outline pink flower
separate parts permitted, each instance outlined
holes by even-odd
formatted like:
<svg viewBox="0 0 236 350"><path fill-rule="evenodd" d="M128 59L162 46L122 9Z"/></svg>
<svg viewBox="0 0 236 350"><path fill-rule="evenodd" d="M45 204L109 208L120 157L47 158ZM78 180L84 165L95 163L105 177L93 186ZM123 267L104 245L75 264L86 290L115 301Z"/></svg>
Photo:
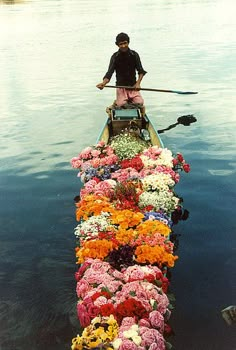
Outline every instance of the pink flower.
<svg viewBox="0 0 236 350"><path fill-rule="evenodd" d="M108 304L107 303L107 298L103 296L101 296L97 298L94 303L95 306L100 307L102 305Z"/></svg>
<svg viewBox="0 0 236 350"><path fill-rule="evenodd" d="M124 278L125 282L137 280L143 280L145 275L141 267L134 265L135 266L128 267L124 273Z"/></svg>
<svg viewBox="0 0 236 350"><path fill-rule="evenodd" d="M169 306L169 302L168 298L164 292L162 295L159 295L157 309L160 313L164 315L166 312L168 304Z"/></svg>
<svg viewBox="0 0 236 350"><path fill-rule="evenodd" d="M154 344L158 345L157 350L165 350L165 344L163 336L155 329L150 329L146 330L142 335L142 340L141 344L142 346L146 346L148 349L151 345L155 350Z"/></svg>
<svg viewBox="0 0 236 350"><path fill-rule="evenodd" d="M97 273L97 272L92 270L85 274L84 278L86 278L86 281L90 284L100 284L104 282L102 281L106 281L106 283L113 281L113 277L111 276L107 273Z"/></svg>
<svg viewBox="0 0 236 350"><path fill-rule="evenodd" d="M101 152L98 150L92 150L91 154L92 154L93 157L98 157L99 156Z"/></svg>
<svg viewBox="0 0 236 350"><path fill-rule="evenodd" d="M105 146L105 142L103 141L99 141L96 146L96 148L102 147L101 148Z"/></svg>
<svg viewBox="0 0 236 350"><path fill-rule="evenodd" d="M77 313L81 327L85 328L85 327L89 326L90 322L90 318L86 310L85 306L78 303L77 306Z"/></svg>
<svg viewBox="0 0 236 350"><path fill-rule="evenodd" d="M124 278L123 273L119 272L118 270L114 270L112 273L113 277L117 280L118 279L119 280L123 280L123 276Z"/></svg>
<svg viewBox="0 0 236 350"><path fill-rule="evenodd" d="M93 190L97 184L98 183L94 180L92 180L88 181L85 185L86 186L84 186L87 191L93 191Z"/></svg>
<svg viewBox="0 0 236 350"><path fill-rule="evenodd" d="M115 281L116 280L112 281L106 281L103 283L102 283L100 287L104 287L108 288L111 293L113 293L117 292L117 290L124 284L120 281Z"/></svg>
<svg viewBox="0 0 236 350"><path fill-rule="evenodd" d="M92 167L97 168L100 166L100 159L98 158L94 158L91 162Z"/></svg>
<svg viewBox="0 0 236 350"><path fill-rule="evenodd" d="M114 149L113 151L112 147L108 146L106 150L107 151L107 155L110 156L110 155L114 155Z"/></svg>
<svg viewBox="0 0 236 350"><path fill-rule="evenodd" d="M87 307L87 311L89 316L91 319L95 317L99 314L99 308L96 306L92 304L89 304Z"/></svg>
<svg viewBox="0 0 236 350"><path fill-rule="evenodd" d="M75 274L75 278L77 282L81 279L84 273L90 265L90 263L86 262L79 268L79 269Z"/></svg>
<svg viewBox="0 0 236 350"><path fill-rule="evenodd" d="M121 328L123 326L127 326L131 327L132 325L136 324L135 319L134 317L126 317L124 318L123 319L121 324Z"/></svg>
<svg viewBox="0 0 236 350"><path fill-rule="evenodd" d="M80 168L82 164L82 161L80 160L76 157L75 157L71 159L71 164L73 168Z"/></svg>
<svg viewBox="0 0 236 350"><path fill-rule="evenodd" d="M135 343L128 339L124 339L122 343L119 348L119 350L137 350L138 348Z"/></svg>
<svg viewBox="0 0 236 350"><path fill-rule="evenodd" d="M152 327L158 329L162 334L164 330L164 318L162 314L158 311L152 311L149 315L149 319Z"/></svg>
<svg viewBox="0 0 236 350"><path fill-rule="evenodd" d="M139 322L139 327L144 327L151 328L151 325L148 319L140 319Z"/></svg>
<svg viewBox="0 0 236 350"><path fill-rule="evenodd" d="M91 268L95 271L99 273L104 273L108 271L110 267L110 264L106 262L102 262L101 260L97 259L90 259L89 262L91 262Z"/></svg>
<svg viewBox="0 0 236 350"><path fill-rule="evenodd" d="M83 150L82 151L79 156L81 158L79 159L83 159L85 160L90 158L91 156L92 147L87 147Z"/></svg>
<svg viewBox="0 0 236 350"><path fill-rule="evenodd" d="M158 344L154 343L150 345L149 350L158 350L165 349L165 345L163 349L163 342L160 343L162 344Z"/></svg>
<svg viewBox="0 0 236 350"><path fill-rule="evenodd" d="M85 297L87 293L91 288L89 284L86 280L82 279L77 283L76 289L77 295L79 298L83 298Z"/></svg>

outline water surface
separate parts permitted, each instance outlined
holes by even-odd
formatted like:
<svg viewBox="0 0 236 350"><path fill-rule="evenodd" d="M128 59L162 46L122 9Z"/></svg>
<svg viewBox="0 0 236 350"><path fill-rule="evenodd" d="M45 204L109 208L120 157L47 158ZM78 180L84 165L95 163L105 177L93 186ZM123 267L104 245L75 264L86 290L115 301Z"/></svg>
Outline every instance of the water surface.
<svg viewBox="0 0 236 350"><path fill-rule="evenodd" d="M141 86L146 87L189 91L200 91L198 95L180 95L143 92L147 111L157 129L166 128L184 114L194 114L198 121L188 127L180 125L162 134L163 143L174 152L182 152L192 168L192 173L183 175L177 190L190 214L189 219L176 225L175 232L180 235L178 254L180 258L172 274L172 290L176 298L176 306L171 319L175 335L171 341L177 350L234 350L236 342L233 328L227 326L221 317L220 309L236 303L235 272L236 268L235 253L235 172L236 62L236 28L235 15L236 5L233 0L176 0L120 1L116 3L110 1L56 0L30 1L0 1L0 185L1 189L0 218L0 265L0 350L48 350L69 348L71 338L77 333L78 325L75 315L75 283L73 277L75 267L73 230L75 226L73 197L79 193L79 182L68 161L84 147L94 143L105 119L104 108L114 100L114 91L110 89L99 91L95 87L106 71L110 56L115 50L115 36L122 31L128 32L131 38L130 47L139 52L144 67L148 72Z"/></svg>

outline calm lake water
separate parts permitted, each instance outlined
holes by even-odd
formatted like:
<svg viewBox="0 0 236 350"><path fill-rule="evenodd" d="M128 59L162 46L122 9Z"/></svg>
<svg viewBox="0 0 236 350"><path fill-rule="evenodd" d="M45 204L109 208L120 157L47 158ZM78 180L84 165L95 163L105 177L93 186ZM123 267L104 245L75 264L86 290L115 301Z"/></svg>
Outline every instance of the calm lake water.
<svg viewBox="0 0 236 350"><path fill-rule="evenodd" d="M105 107L114 100L114 90L108 89L100 91L95 88L106 71L110 56L116 49L114 43L116 34L122 31L129 33L131 40L130 47L139 52L144 67L148 72L141 86L146 87L187 91L198 91L199 95L180 95L149 92L143 93L148 114L158 129L163 129L174 123L180 115L194 114L198 122L188 126L179 125L161 135L165 146L174 152L181 151L192 168L191 174L183 174L176 191L184 200L185 207L190 213L189 219L176 225L175 232L180 235L178 254L180 258L172 273L172 289L177 301L170 321L176 335L170 340L176 350L236 350L235 327L226 325L219 312L225 307L236 303L235 185L236 107L236 4L234 0L150 0L146 1L70 0L37 0L29 2L0 1L0 177L1 197L0 212L0 350L60 350L69 348L71 339L77 333L78 325L75 315L76 298L74 276L75 267L73 230L76 225L73 198L79 193L79 182L68 161L84 147L94 143L105 119Z"/></svg>

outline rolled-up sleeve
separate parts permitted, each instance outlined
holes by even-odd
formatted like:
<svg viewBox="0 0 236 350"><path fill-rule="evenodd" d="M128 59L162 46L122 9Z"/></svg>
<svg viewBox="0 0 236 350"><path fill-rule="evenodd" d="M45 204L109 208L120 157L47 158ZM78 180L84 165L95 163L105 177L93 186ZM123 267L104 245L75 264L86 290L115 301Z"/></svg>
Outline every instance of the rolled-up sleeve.
<svg viewBox="0 0 236 350"><path fill-rule="evenodd" d="M115 54L113 54L110 60L110 61L109 65L108 70L104 76L103 79L107 78L108 79L110 80L114 72L115 68Z"/></svg>
<svg viewBox="0 0 236 350"><path fill-rule="evenodd" d="M138 74L141 74L145 75L147 73L143 68L139 55L136 51L135 53L136 63L136 67Z"/></svg>

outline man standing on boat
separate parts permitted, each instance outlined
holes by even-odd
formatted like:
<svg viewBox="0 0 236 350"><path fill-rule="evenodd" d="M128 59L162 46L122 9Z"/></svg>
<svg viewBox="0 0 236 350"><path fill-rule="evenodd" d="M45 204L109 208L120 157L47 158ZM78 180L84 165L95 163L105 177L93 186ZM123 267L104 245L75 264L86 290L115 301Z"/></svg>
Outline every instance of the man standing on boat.
<svg viewBox="0 0 236 350"><path fill-rule="evenodd" d="M116 44L120 49L112 55L110 61L109 68L103 79L103 82L95 86L101 90L102 90L110 80L115 70L116 73L116 86L126 86L133 87L133 89L129 89L117 87L116 91L116 106L120 107L128 103L132 103L142 105L145 103L139 91L141 82L143 77L146 73L142 66L140 58L137 52L129 48L129 44L130 40L129 36L125 33L119 33L116 38ZM138 78L136 81L136 70L138 73Z"/></svg>

